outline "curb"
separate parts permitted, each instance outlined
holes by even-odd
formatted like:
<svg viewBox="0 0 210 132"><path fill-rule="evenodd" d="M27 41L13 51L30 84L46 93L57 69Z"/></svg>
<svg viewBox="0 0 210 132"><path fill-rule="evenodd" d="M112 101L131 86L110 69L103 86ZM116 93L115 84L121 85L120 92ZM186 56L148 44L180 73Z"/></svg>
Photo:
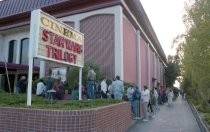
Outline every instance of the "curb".
<svg viewBox="0 0 210 132"><path fill-rule="evenodd" d="M199 127L201 131L202 132L209 132L206 126L199 115L199 114L195 107L192 103L187 100L188 103L194 116L195 117Z"/></svg>

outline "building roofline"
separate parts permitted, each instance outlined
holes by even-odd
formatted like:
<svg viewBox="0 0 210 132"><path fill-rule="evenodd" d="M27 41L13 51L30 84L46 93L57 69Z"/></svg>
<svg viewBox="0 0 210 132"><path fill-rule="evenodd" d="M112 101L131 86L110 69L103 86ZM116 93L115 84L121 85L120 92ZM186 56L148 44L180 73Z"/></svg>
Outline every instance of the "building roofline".
<svg viewBox="0 0 210 132"><path fill-rule="evenodd" d="M136 25L138 29L139 27L141 31L145 33L146 34L143 34L146 39L147 42L151 44L150 45L154 46L158 51L157 51L159 56L161 57L162 61L166 67L167 62L166 57L166 56L159 41L153 28L145 11L140 1L138 0L124 0L124 4L125 2L126 4L130 10L131 13L135 16L136 20L139 24L140 25Z"/></svg>
<svg viewBox="0 0 210 132"><path fill-rule="evenodd" d="M146 38L146 42L150 43L150 44L157 52L165 66L166 66L167 63L165 54L157 37L142 5L140 1L141 0L99 0L101 1L95 0L60 0L62 1L49 5L48 5L37 7L40 8L44 11L58 18L66 16L85 12L99 9L113 6L117 5L121 5L128 13L128 15L133 15L137 23L136 28L140 30L145 34L141 35L145 38ZM13 28L16 27L24 26L25 25L29 25L30 21L30 12L34 9L30 9L17 14L11 14L10 16L6 16L0 17L0 31ZM128 9L125 8L128 7Z"/></svg>

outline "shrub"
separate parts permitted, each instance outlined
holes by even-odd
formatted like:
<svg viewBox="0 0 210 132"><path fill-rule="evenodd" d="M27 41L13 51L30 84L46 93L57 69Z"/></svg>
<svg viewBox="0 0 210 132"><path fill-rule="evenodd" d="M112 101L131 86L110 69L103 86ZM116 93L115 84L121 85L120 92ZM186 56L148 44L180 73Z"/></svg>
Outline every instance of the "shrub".
<svg viewBox="0 0 210 132"><path fill-rule="evenodd" d="M210 124L210 113L206 113L204 116L204 120L209 124Z"/></svg>
<svg viewBox="0 0 210 132"><path fill-rule="evenodd" d="M32 106L29 108L46 109L53 109L68 110L85 109L90 108L94 108L98 107L123 102L119 100L109 99L97 99L89 101L88 100L76 101L57 101L53 101L53 104L51 104L51 101L47 99L42 98L37 96L32 96ZM26 94L12 94L10 97L9 93L2 93L4 92L0 93L0 107L25 107L23 108L27 107L26 104L27 101Z"/></svg>

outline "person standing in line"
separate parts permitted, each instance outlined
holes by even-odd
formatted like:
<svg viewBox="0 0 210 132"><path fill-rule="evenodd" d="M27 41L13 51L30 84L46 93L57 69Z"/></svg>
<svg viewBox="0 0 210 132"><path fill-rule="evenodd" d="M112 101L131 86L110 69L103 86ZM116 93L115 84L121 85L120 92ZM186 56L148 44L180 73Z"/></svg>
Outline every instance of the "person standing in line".
<svg viewBox="0 0 210 132"><path fill-rule="evenodd" d="M105 93L107 93L107 89L106 78L104 78L101 83L100 86L101 84L101 94L102 98L107 98L107 94Z"/></svg>
<svg viewBox="0 0 210 132"><path fill-rule="evenodd" d="M157 90L157 88L154 88L154 95L156 99L156 110L155 108L156 111L160 109L158 104L158 100L159 96Z"/></svg>
<svg viewBox="0 0 210 132"><path fill-rule="evenodd" d="M87 80L87 86L88 84L87 89L88 99L93 99L94 97L94 84L96 77L96 73L94 71L92 66L89 66L89 69L87 78L88 82Z"/></svg>
<svg viewBox="0 0 210 132"><path fill-rule="evenodd" d="M144 86L144 89L141 94L141 98L143 102L143 111L144 117L143 121L146 122L148 121L148 113L147 108L149 101L150 97L150 93L147 87L148 86Z"/></svg>
<svg viewBox="0 0 210 132"><path fill-rule="evenodd" d="M172 104L172 100L174 95L172 90L170 89L168 93L168 106L171 106Z"/></svg>
<svg viewBox="0 0 210 132"><path fill-rule="evenodd" d="M42 79L41 78L38 84L37 82L37 86L36 95L39 96L43 96L46 89L45 85L44 84Z"/></svg>
<svg viewBox="0 0 210 132"><path fill-rule="evenodd" d="M152 109L152 114L153 112L152 117L153 118L155 118L156 112L157 111L156 108L157 99L156 99L154 91L156 90L154 89L150 91L150 101Z"/></svg>
<svg viewBox="0 0 210 132"><path fill-rule="evenodd" d="M131 114L134 115L133 102L133 97L134 87L130 85L127 90L127 96L129 103L130 101L131 110Z"/></svg>
<svg viewBox="0 0 210 132"><path fill-rule="evenodd" d="M102 98L101 97L101 86L99 81L95 81L94 84L94 99Z"/></svg>
<svg viewBox="0 0 210 132"><path fill-rule="evenodd" d="M122 81L120 80L120 76L116 76L116 81L113 82L113 84L114 98L117 99L122 100L124 91L124 85Z"/></svg>
<svg viewBox="0 0 210 132"><path fill-rule="evenodd" d="M109 79L108 78L106 82L107 86L107 98L111 98L111 94L110 93L111 89L111 85L112 81Z"/></svg>
<svg viewBox="0 0 210 132"><path fill-rule="evenodd" d="M109 92L110 90L110 96L113 100L114 98L114 90L113 85L116 79L114 78L113 77L112 82L110 88Z"/></svg>
<svg viewBox="0 0 210 132"><path fill-rule="evenodd" d="M132 102L134 113L134 117L135 115L134 119L138 119L136 120L140 119L140 104L141 94L139 89L138 86L134 85L133 88L134 86L134 91L132 97Z"/></svg>

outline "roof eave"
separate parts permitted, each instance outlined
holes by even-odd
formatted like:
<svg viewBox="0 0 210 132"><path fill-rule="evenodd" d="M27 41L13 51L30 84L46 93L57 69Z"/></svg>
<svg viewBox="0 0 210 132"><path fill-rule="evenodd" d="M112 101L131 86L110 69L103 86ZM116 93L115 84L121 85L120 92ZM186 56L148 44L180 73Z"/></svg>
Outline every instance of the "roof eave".
<svg viewBox="0 0 210 132"><path fill-rule="evenodd" d="M145 11L144 11L143 7L140 2L139 0L128 0L130 1L124 0L124 4L125 2L126 4L131 10L131 11L136 18L136 19L138 22L142 27L144 31L147 35L151 41L152 43L158 51L165 66L167 63L166 56L157 37L149 20L147 16Z"/></svg>

